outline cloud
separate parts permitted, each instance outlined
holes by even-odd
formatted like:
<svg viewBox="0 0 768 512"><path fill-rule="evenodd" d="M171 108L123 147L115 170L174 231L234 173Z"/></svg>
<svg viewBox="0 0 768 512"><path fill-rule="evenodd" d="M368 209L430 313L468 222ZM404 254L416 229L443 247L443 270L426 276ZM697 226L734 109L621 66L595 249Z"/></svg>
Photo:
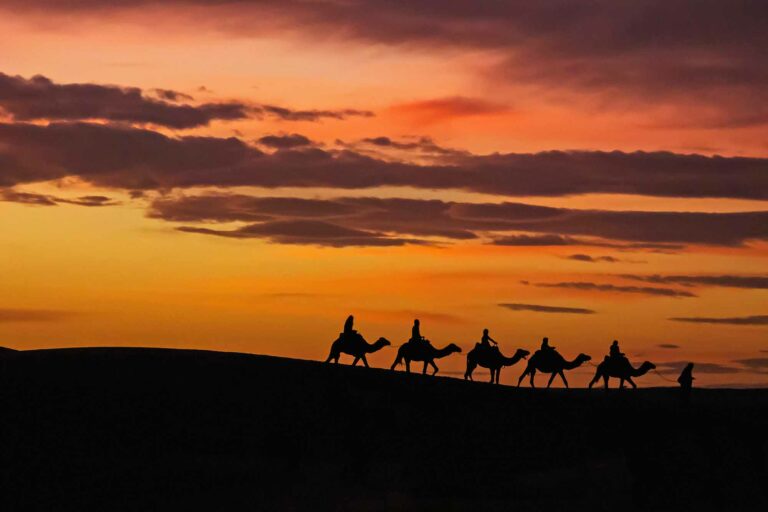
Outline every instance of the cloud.
<svg viewBox="0 0 768 512"><path fill-rule="evenodd" d="M176 229L183 232L213 235L223 237L243 239L264 239L276 243L335 247L366 246L401 246L407 244L422 244L420 240L389 237L383 234L373 232L351 229L324 221L302 220L278 221L253 224L232 230L218 230L184 226Z"/></svg>
<svg viewBox="0 0 768 512"><path fill-rule="evenodd" d="M257 142L264 146L276 149L287 149L310 146L314 143L308 138L300 134L286 134L284 135L269 135L259 138Z"/></svg>
<svg viewBox="0 0 768 512"><path fill-rule="evenodd" d="M206 103L198 105L176 104L179 100L190 98L176 91L162 90L160 94L162 99L155 99L145 96L141 89L95 84L57 84L45 77L38 75L29 79L0 73L0 107L18 121L25 121L46 119L71 120L101 119L105 120L152 124L180 129L207 125L213 120L235 120L249 117L248 107L240 103Z"/></svg>
<svg viewBox="0 0 768 512"><path fill-rule="evenodd" d="M667 343L661 343L663 344L658 344L657 347L667 349L679 349L680 347L679 345Z"/></svg>
<svg viewBox="0 0 768 512"><path fill-rule="evenodd" d="M0 323L40 323L57 322L66 320L76 314L75 312L35 309L14 309L0 308Z"/></svg>
<svg viewBox="0 0 768 512"><path fill-rule="evenodd" d="M627 293L659 296L674 297L696 297L696 295L687 291L667 288L649 287L621 286L610 284L601 284L590 282L561 282L557 283L537 283L533 286L551 288L558 288L615 293Z"/></svg>
<svg viewBox="0 0 768 512"><path fill-rule="evenodd" d="M749 358L745 359L734 360L733 362L744 366L752 370L761 371L761 372L768 371L768 358Z"/></svg>
<svg viewBox="0 0 768 512"><path fill-rule="evenodd" d="M635 152L557 151L529 154L451 155L445 163L419 164L389 161L350 150L327 150L301 147L267 154L237 138L201 137L197 136L171 137L151 130L79 122L75 123L52 123L46 126L24 123L0 124L0 186L75 176L101 185L137 189L201 186L322 187L350 189L389 186L408 186L416 188L464 190L506 196L556 196L591 193L614 193L690 197L728 197L750 199L768 199L768 159ZM602 232L614 225L616 234L631 233L628 239L662 243L686 242L691 226L677 219L694 219L712 224L715 239L725 232L719 224L724 219L736 219L747 228L764 233L763 211L722 214L670 212L616 212L617 221L601 226ZM664 238L644 231L646 219L669 215L665 231L670 234ZM465 207L469 215L480 208L496 210L496 215L509 215L510 206L479 205L474 208ZM617 218L631 215L637 228L629 230ZM586 224L596 226L587 210L580 214ZM590 235L590 229L581 229L570 234ZM608 214L596 210L603 218Z"/></svg>
<svg viewBox="0 0 768 512"><path fill-rule="evenodd" d="M707 127L763 125L768 119L767 94L768 58L762 50L768 43L768 6L759 1L742 1L724 15L720 2L646 0L636 2L551 0L546 2L485 2L480 9L470 2L359 0L339 2L309 2L297 0L246 2L234 0L170 0L155 8L143 0L82 0L75 2L6 0L2 5L10 15L46 15L60 19L64 12L70 24L78 17L117 19L122 11L131 11L122 20L142 20L161 15L178 19L189 31L212 26L219 31L239 37L289 34L313 42L320 36L348 44L385 45L453 55L471 56L476 69L488 61L482 74L493 85L506 84L534 88L539 96L557 94L597 101L603 109L613 106L675 107L670 122Z"/></svg>
<svg viewBox="0 0 768 512"><path fill-rule="evenodd" d="M581 314L592 314L596 313L595 311L590 309L566 307L529 304L511 303L503 303L498 306L514 311L529 311L547 313Z"/></svg>
<svg viewBox="0 0 768 512"><path fill-rule="evenodd" d="M669 362L665 362L657 363L657 369L661 372L680 372L690 362L694 362L694 376L696 373L707 374L728 374L739 373L740 369L729 366L716 363L712 363L691 361L673 361Z"/></svg>
<svg viewBox="0 0 768 512"><path fill-rule="evenodd" d="M252 104L234 101L217 103L183 104L179 101L189 101L193 98L187 94L165 89L152 90L159 98L148 97L140 88L93 84L57 84L48 78L38 75L29 79L0 73L0 108L17 121L52 120L102 120L155 125L178 129L192 128L207 125L216 120L236 120L267 117L287 121L317 121L328 118L341 120L354 116L373 117L373 112L350 109L334 110L298 110L274 105Z"/></svg>
<svg viewBox="0 0 768 512"><path fill-rule="evenodd" d="M434 122L440 120L474 116L499 114L509 111L509 107L503 104L493 102L479 98L472 98L460 96L424 100L393 105L390 110L396 114L414 117L426 122Z"/></svg>
<svg viewBox="0 0 768 512"><path fill-rule="evenodd" d="M555 246L578 245L589 245L589 242L565 236L546 234L540 235L515 235L493 239L493 245L510 246Z"/></svg>
<svg viewBox="0 0 768 512"><path fill-rule="evenodd" d="M252 110L256 116L271 117L287 121L308 121L312 122L327 118L339 120L344 120L350 117L375 117L374 113L370 111L353 109L329 110L320 110L316 109L308 110L299 110L272 105L253 105Z"/></svg>
<svg viewBox="0 0 768 512"><path fill-rule="evenodd" d="M574 254L566 257L568 259L576 261L587 262L592 263L603 262L614 263L622 261L612 256L592 256L585 254Z"/></svg>
<svg viewBox="0 0 768 512"><path fill-rule="evenodd" d="M50 195L17 191L12 189L0 189L0 201L11 202L40 206L55 206L59 204L69 204L92 207L113 206L120 203L108 197L99 195L83 196L75 198L64 198Z"/></svg>
<svg viewBox="0 0 768 512"><path fill-rule="evenodd" d="M757 215L750 224L741 214L709 214L652 212L640 222L633 212L607 212L560 209L513 203L493 204L459 203L436 200L386 199L368 197L324 199L307 199L284 197L257 197L235 194L211 194L196 196L165 196L152 201L148 213L150 217L177 222L251 222L304 219L323 220L351 229L423 237L436 237L457 241L491 237L490 243L497 244L500 234L506 231L545 230L580 233L608 238L617 237L659 238L665 240L678 237L692 243L739 244L749 238L768 238L768 213ZM574 241L566 235L537 235L526 238L514 237L514 243L538 244ZM612 244L619 247L657 246L654 242L633 243L626 245ZM761 225L757 218L761 218L766 222Z"/></svg>
<svg viewBox="0 0 768 512"><path fill-rule="evenodd" d="M768 315L754 315L756 316L736 317L715 318L711 317L678 317L668 318L672 321L694 323L719 324L746 326L759 326L768 325Z"/></svg>
<svg viewBox="0 0 768 512"><path fill-rule="evenodd" d="M728 287L752 289L768 289L768 276L723 275L632 275L626 274L621 276L622 278L650 283L665 284L678 284L686 286L711 286Z"/></svg>

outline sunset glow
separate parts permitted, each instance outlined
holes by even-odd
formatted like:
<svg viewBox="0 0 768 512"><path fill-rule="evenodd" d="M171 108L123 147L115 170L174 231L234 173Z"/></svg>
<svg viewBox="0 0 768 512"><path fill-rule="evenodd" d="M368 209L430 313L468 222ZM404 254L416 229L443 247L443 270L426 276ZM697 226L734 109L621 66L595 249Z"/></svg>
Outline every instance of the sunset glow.
<svg viewBox="0 0 768 512"><path fill-rule="evenodd" d="M696 361L698 386L768 385L768 67L765 12L733 11L724 20L717 3L704 2L695 12L667 10L664 2L648 2L644 10L602 1L579 7L565 0L545 3L394 1L237 1L175 0L167 2L124 1L28 2L0 0L0 345L20 349L81 346L140 346L202 348L324 360L348 313L356 316L356 327L369 341L385 335L396 346L408 339L413 318L421 318L422 333L440 347L452 342L470 350L486 326L508 355L520 347L535 350L545 335L568 359L583 351L599 362L615 338L633 362L655 361L661 374L675 378L684 362ZM374 367L389 367L395 355L390 347L368 357ZM440 373L464 372L464 355L444 359ZM588 365L573 372L572 383L583 387L595 371ZM639 386L668 386L656 373L638 382ZM502 383L516 382L521 367L502 373Z"/></svg>

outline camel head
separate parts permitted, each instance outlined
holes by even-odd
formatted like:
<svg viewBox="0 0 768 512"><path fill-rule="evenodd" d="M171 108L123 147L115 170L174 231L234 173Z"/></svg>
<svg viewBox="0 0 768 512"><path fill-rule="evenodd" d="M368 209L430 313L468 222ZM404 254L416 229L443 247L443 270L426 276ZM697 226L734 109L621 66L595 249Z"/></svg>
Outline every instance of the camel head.
<svg viewBox="0 0 768 512"><path fill-rule="evenodd" d="M646 371L652 370L656 368L656 365L653 363L649 361L646 361L642 363L641 368L642 369Z"/></svg>
<svg viewBox="0 0 768 512"><path fill-rule="evenodd" d="M515 356L516 357L523 359L528 359L526 358L530 355L530 351L523 349L517 349Z"/></svg>
<svg viewBox="0 0 768 512"><path fill-rule="evenodd" d="M576 357L576 361L580 364L592 360L591 356L581 353Z"/></svg>
<svg viewBox="0 0 768 512"><path fill-rule="evenodd" d="M385 338L381 337L374 342L374 346L381 348L392 345L391 344L391 342Z"/></svg>
<svg viewBox="0 0 768 512"><path fill-rule="evenodd" d="M461 353L462 349L457 345L453 343L451 343L446 347L446 351L449 353Z"/></svg>

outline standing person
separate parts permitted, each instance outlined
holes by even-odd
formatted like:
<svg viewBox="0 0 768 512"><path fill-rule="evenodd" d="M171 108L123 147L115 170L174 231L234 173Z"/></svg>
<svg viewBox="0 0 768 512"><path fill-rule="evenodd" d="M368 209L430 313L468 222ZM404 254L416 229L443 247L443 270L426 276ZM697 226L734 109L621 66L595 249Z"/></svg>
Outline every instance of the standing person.
<svg viewBox="0 0 768 512"><path fill-rule="evenodd" d="M489 342L491 342L495 345L499 345L498 344L494 339L490 337L489 333L489 329L485 328L483 331L483 333L480 344L484 346L490 348L491 346Z"/></svg>
<svg viewBox="0 0 768 512"><path fill-rule="evenodd" d="M677 380L681 387L683 400L686 401L689 399L691 393L693 381L696 379L692 376L692 372L694 367L694 363L690 362L692 363L688 363L681 373Z"/></svg>

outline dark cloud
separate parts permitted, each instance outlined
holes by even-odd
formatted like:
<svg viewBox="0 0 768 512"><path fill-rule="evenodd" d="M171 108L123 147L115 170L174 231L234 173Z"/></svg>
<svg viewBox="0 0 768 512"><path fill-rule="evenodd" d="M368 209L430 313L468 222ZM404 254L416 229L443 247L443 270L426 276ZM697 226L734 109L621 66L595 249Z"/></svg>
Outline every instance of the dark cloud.
<svg viewBox="0 0 768 512"><path fill-rule="evenodd" d="M585 254L574 254L566 257L568 259L577 261L594 263L601 262L615 263L622 261L617 258L610 256L592 256Z"/></svg>
<svg viewBox="0 0 768 512"><path fill-rule="evenodd" d="M57 84L43 76L35 76L29 79L0 73L0 109L11 115L15 121L28 121L45 119L74 121L94 119L156 125L179 129L192 128L206 125L215 120L236 120L267 117L288 121L317 121L327 118L342 120L354 116L373 116L372 112L351 109L335 110L298 110L273 105L251 104L236 102L205 103L193 105L178 102L192 100L191 96L175 91L163 89L153 89L158 98L149 97L139 88L92 84Z"/></svg>
<svg viewBox="0 0 768 512"><path fill-rule="evenodd" d="M556 246L579 245L589 245L589 242L565 236L555 235L549 235L544 234L540 235L515 235L493 239L493 245L512 246Z"/></svg>
<svg viewBox="0 0 768 512"><path fill-rule="evenodd" d="M107 196L83 196L75 198L63 198L51 195L24 192L20 192L12 189L0 189L0 201L12 202L40 206L55 206L59 204L72 204L82 206L112 206L120 204Z"/></svg>
<svg viewBox="0 0 768 512"><path fill-rule="evenodd" d="M259 138L257 142L264 146L277 149L287 149L310 146L314 143L308 138L300 134L286 134L284 135L269 135Z"/></svg>
<svg viewBox="0 0 768 512"><path fill-rule="evenodd" d="M663 344L658 344L657 347L667 349L679 349L680 347L679 345L667 343L661 343Z"/></svg>
<svg viewBox="0 0 768 512"><path fill-rule="evenodd" d="M251 222L299 219L325 220L354 229L424 237L436 237L457 240L473 239L506 231L535 230L549 229L553 231L586 232L591 236L616 237L636 236L640 233L647 233L647 237L669 238L667 230L675 223L688 226L687 232L679 231L690 242L698 243L727 242L737 237L744 239L761 237L744 234L744 229L762 229L768 233L768 224L762 226L745 224L740 214L710 214L701 219L697 214L684 213L670 214L658 212L649 216L640 224L633 213L588 211L559 209L511 203L483 205L432 200L384 199L367 197L326 199L322 200L221 194L194 196L168 196L157 199L150 204L150 217L179 222ZM554 243L572 240L560 234L545 238L540 235L533 235L528 239L515 239L527 243ZM720 222L724 227L719 239L714 229L721 215L731 222ZM760 217L768 223L768 212ZM583 220L582 215L586 215L593 225ZM681 216L685 223L674 217ZM498 243L497 236L492 243Z"/></svg>
<svg viewBox="0 0 768 512"><path fill-rule="evenodd" d="M768 358L749 358L745 359L734 360L733 362L744 366L752 370L763 372L768 371Z"/></svg>
<svg viewBox="0 0 768 512"><path fill-rule="evenodd" d="M253 105L252 110L257 117L260 116L272 117L287 121L310 121L312 122L327 118L339 120L344 120L350 117L374 117L375 113L365 110L348 109L336 110L298 110L272 105Z"/></svg>
<svg viewBox="0 0 768 512"><path fill-rule="evenodd" d="M175 91L161 90L159 99L150 98L144 95L141 89L92 84L57 84L42 76L35 76L30 79L0 73L0 108L19 121L46 119L71 120L99 119L137 123L147 123L181 129L207 125L213 120L235 120L249 117L248 107L240 103L207 103L199 105L180 105L175 103L188 97Z"/></svg>
<svg viewBox="0 0 768 512"><path fill-rule="evenodd" d="M554 151L545 153L449 157L450 163L423 165L389 161L348 150L323 150L319 148L298 148L266 154L236 138L198 137L170 137L150 130L85 123L54 123L44 126L22 123L0 124L0 187L73 175L104 185L135 189L184 187L199 185L229 186L361 188L387 186L405 186L434 189L456 189L510 196L542 195L553 196L601 192L651 195L655 196L768 198L768 159L708 157L667 153L575 152ZM582 226L567 234L591 235L615 225L613 238L656 243L690 242L691 222L712 224L712 238L704 243L734 244L741 238L738 234L728 241L723 223L739 222L743 227L735 231L765 233L764 212L721 214L669 212L615 212L610 220L607 212L582 211L577 218L566 220L572 227L580 218ZM490 215L479 210L495 210L491 214L506 217L513 205L480 205L466 208L467 215ZM658 219L666 215L663 233L655 233ZM550 209L552 222L558 222L557 209ZM693 238L708 238L701 229ZM622 222L632 216L632 229ZM654 219L652 231L647 230L648 219ZM598 226L595 215L608 222Z"/></svg>
<svg viewBox="0 0 768 512"><path fill-rule="evenodd" d="M529 311L547 313L581 314L595 314L594 310L578 308L539 305L514 303L503 303L498 306L514 311Z"/></svg>
<svg viewBox="0 0 768 512"><path fill-rule="evenodd" d="M677 105L685 109L675 114L675 122L708 126L742 126L766 123L768 116L766 85L768 81L768 57L763 50L768 44L768 5L760 0L741 0L724 11L722 2L711 0L641 0L633 2L552 0L547 2L495 1L482 3L427 0L354 0L339 2L208 0L169 0L161 9L175 9L171 16L183 17L185 26L212 25L224 32L261 37L271 31L285 33L287 26L294 35L313 41L319 36L338 40L434 50L482 52L493 55L494 64L485 72L489 81L534 86L538 91L574 94L600 101L603 108L613 100L625 108L627 101L654 106ZM6 0L2 5L10 14L51 12L58 17L61 11L99 17L107 10L124 10L150 7L146 0L80 0L76 2ZM147 9L148 15L157 16L156 9Z"/></svg>
<svg viewBox="0 0 768 512"><path fill-rule="evenodd" d="M729 366L716 363L698 362L694 361L694 374L698 373L705 374L731 374L740 372L740 369ZM661 372L680 372L690 361L672 361L670 362L665 362L657 363L657 369Z"/></svg>
<svg viewBox="0 0 768 512"><path fill-rule="evenodd" d="M756 315L754 316L717 318L709 317L678 317L670 318L669 320L680 322L714 324L720 324L744 326L757 326L768 325L768 315Z"/></svg>
<svg viewBox="0 0 768 512"><path fill-rule="evenodd" d="M678 284L686 286L711 286L728 287L752 289L768 289L768 276L730 275L621 275L622 278L651 283L662 284Z"/></svg>
<svg viewBox="0 0 768 512"><path fill-rule="evenodd" d="M338 141L339 144L345 147L356 150L363 150L366 145L382 149L391 149L412 152L416 152L427 155L433 155L445 157L456 156L458 157L470 155L465 151L443 147L437 144L434 140L429 137L406 138L403 140L395 140L389 137L383 136L376 137L364 138L355 143L347 144L342 141Z"/></svg>
<svg viewBox="0 0 768 512"><path fill-rule="evenodd" d="M56 322L66 320L75 315L75 313L66 311L47 310L35 309L12 309L0 308L0 323L41 323Z"/></svg>
<svg viewBox="0 0 768 512"><path fill-rule="evenodd" d="M275 243L286 244L312 245L334 247L367 246L401 246L407 244L420 244L422 241L389 237L382 234L365 231L350 229L327 222L308 220L297 220L295 221L278 221L253 224L232 230L216 230L207 228L189 227L180 227L176 229L185 232L212 235L223 237L243 239L264 239Z"/></svg>
<svg viewBox="0 0 768 512"><path fill-rule="evenodd" d="M608 284L602 284L590 282L559 282L557 283L537 283L533 286L551 288L561 288L588 291L593 291L615 293L626 293L673 297L696 297L696 295L687 291L667 288L649 287L623 286Z"/></svg>

